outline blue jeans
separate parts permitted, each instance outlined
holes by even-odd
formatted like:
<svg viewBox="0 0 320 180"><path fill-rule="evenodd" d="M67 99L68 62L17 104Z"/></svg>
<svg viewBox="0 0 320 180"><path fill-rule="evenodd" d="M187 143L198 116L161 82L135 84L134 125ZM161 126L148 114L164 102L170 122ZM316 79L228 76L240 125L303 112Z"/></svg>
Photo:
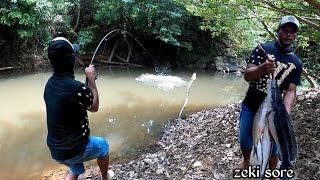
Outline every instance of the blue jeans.
<svg viewBox="0 0 320 180"><path fill-rule="evenodd" d="M79 175L85 172L85 170L83 162L99 158L102 158L108 156L109 152L109 145L107 141L103 138L99 137L95 137L89 136L89 141L86 147L84 154L79 155L73 158L65 160L56 160L60 163L65 165L69 167L71 173Z"/></svg>
<svg viewBox="0 0 320 180"><path fill-rule="evenodd" d="M252 133L253 123L255 115L255 113L250 110L249 107L243 104L241 105L240 120L240 146L242 150L248 150L252 149L253 143L253 138ZM278 155L278 147L274 140L273 139L273 144L272 155Z"/></svg>

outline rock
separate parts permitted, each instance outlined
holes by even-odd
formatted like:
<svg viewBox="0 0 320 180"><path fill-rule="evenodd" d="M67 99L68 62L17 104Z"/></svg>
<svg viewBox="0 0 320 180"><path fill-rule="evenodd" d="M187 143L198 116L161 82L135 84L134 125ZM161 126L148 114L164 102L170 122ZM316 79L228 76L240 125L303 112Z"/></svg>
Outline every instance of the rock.
<svg viewBox="0 0 320 180"><path fill-rule="evenodd" d="M157 169L156 173L159 174L163 174L164 170L163 168L158 168L160 169Z"/></svg>
<svg viewBox="0 0 320 180"><path fill-rule="evenodd" d="M132 178L133 178L133 177L135 173L134 171L129 171L129 177Z"/></svg>
<svg viewBox="0 0 320 180"><path fill-rule="evenodd" d="M113 178L115 174L113 170L108 170L108 179L112 179Z"/></svg>
<svg viewBox="0 0 320 180"><path fill-rule="evenodd" d="M235 58L237 57L230 56L232 57L217 56L219 57L215 57L215 64L216 68L218 71L231 72L235 72L240 71L239 68L239 64L237 59Z"/></svg>
<svg viewBox="0 0 320 180"><path fill-rule="evenodd" d="M200 161L196 161L192 166L193 168L200 167L202 166L202 162Z"/></svg>
<svg viewBox="0 0 320 180"><path fill-rule="evenodd" d="M148 164L152 164L152 159L145 158L143 161Z"/></svg>

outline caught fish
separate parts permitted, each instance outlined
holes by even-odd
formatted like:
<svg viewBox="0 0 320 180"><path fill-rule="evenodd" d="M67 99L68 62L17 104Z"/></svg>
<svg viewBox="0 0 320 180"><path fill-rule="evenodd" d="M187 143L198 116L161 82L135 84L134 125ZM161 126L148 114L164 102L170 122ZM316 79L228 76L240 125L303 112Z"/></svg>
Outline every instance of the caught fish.
<svg viewBox="0 0 320 180"><path fill-rule="evenodd" d="M253 150L250 157L252 166L259 166L261 171L261 177L263 177L264 173L268 166L273 146L277 144L280 148L281 168L290 168L293 164L296 159L297 155L297 149L298 149L295 135L292 123L289 115L286 110L285 105L284 107L282 96L276 80L272 79L268 84L268 88L267 95L262 103L259 108L256 114L254 119L252 131L253 141Z"/></svg>
<svg viewBox="0 0 320 180"><path fill-rule="evenodd" d="M268 123L268 118L270 119L274 118L272 116L274 112L274 109L272 105L272 97L271 88L271 84L269 81L268 88L268 92L263 102L260 106L255 116L253 124L253 134L252 132L253 138L253 142L254 144L258 144L258 142L260 139L263 133L266 128L266 124Z"/></svg>
<svg viewBox="0 0 320 180"><path fill-rule="evenodd" d="M259 166L260 168L260 177L264 177L264 173L268 166L271 155L272 149L274 145L272 139L277 138L275 133L276 131L273 125L274 124L269 125L270 122L273 122L274 114L274 108L272 105L272 95L271 90L272 90L271 86L272 82L269 82L268 87L268 92L263 102L260 106L256 114L254 119L252 131L253 139L253 150L251 154L251 164L254 166Z"/></svg>
<svg viewBox="0 0 320 180"><path fill-rule="evenodd" d="M272 82L272 105L274 109L275 113L274 114L274 119L273 123L276 130L277 138L278 138L277 142L280 148L280 155L282 163L281 164L281 168L287 169L288 168L292 167L296 159L298 152L298 148L295 134L291 119L283 103L283 101L281 93L276 82L274 82L276 81Z"/></svg>
<svg viewBox="0 0 320 180"><path fill-rule="evenodd" d="M257 145L254 146L253 151L251 158L252 165L259 165L260 169L260 176L263 177L264 173L268 166L271 155L272 149L274 144L272 143L268 128L268 124L267 122L265 131L262 135Z"/></svg>
<svg viewBox="0 0 320 180"><path fill-rule="evenodd" d="M277 81L273 78L268 84L267 95L263 102L260 106L256 114L254 119L252 135L253 135L253 150L251 156L252 164L258 164L261 168L261 177L263 177L264 173L263 169L267 169L266 168L270 159L272 148L275 144L273 142L280 147L281 168L286 169L290 168L294 163L297 157L298 152L298 148L295 134L291 119L283 103L282 95L278 86ZM268 55L262 46L259 43L258 47L266 58L268 58ZM277 74L277 73L272 75L274 78Z"/></svg>

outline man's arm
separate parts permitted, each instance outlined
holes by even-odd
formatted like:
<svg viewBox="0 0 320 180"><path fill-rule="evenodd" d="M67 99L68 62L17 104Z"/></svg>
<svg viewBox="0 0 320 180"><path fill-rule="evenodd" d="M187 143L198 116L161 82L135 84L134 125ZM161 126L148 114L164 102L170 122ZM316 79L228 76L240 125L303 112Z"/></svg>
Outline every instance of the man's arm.
<svg viewBox="0 0 320 180"><path fill-rule="evenodd" d="M289 115L291 115L292 109L296 99L296 87L298 87L294 84L290 83L288 89L284 95L284 104L287 111Z"/></svg>
<svg viewBox="0 0 320 180"><path fill-rule="evenodd" d="M264 73L263 73L262 69L258 66L254 64L249 63L246 68L244 75L244 79L249 82L252 81L258 80Z"/></svg>
<svg viewBox="0 0 320 180"><path fill-rule="evenodd" d="M94 66L91 65L85 69L85 73L88 79L88 86L92 92L93 96L93 102L91 106L88 110L91 112L97 112L99 108L99 96L95 81L96 76L95 74L95 70Z"/></svg>
<svg viewBox="0 0 320 180"><path fill-rule="evenodd" d="M247 66L245 71L244 78L247 81L253 81L257 80L263 75L268 73L272 73L275 71L276 67L274 63L275 60L274 57L270 56L268 56L268 60L265 62L259 65L257 65L250 63Z"/></svg>

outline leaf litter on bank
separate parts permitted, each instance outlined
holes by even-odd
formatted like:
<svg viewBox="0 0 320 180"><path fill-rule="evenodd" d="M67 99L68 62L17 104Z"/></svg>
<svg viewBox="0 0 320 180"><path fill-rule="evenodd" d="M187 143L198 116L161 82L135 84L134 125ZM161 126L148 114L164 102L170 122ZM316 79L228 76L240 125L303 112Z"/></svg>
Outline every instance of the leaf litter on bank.
<svg viewBox="0 0 320 180"><path fill-rule="evenodd" d="M113 179L232 179L232 175L231 171L233 166L241 161L241 154L239 144L239 125L240 103L235 103L220 108L204 110L188 116L184 119L175 119L165 126L162 134L157 143L156 149L152 152L143 154L137 159L124 164L115 164L110 167L114 174ZM293 122L299 145L299 152L297 162L294 168L297 175L296 179L320 179L320 128L319 124L320 116L320 88L316 88L302 93L298 97L293 114ZM99 175L99 171L97 167L90 167L82 177L84 179L100 179Z"/></svg>

